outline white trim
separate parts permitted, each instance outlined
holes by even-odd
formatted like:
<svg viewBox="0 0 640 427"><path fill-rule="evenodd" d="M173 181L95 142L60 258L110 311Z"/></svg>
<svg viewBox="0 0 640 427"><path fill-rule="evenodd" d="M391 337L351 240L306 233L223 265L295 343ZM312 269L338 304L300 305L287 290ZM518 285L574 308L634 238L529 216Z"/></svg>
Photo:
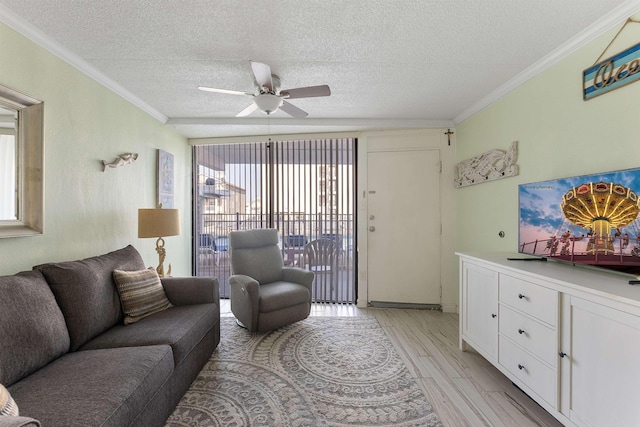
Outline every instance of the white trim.
<svg viewBox="0 0 640 427"><path fill-rule="evenodd" d="M25 37L61 59L104 86L150 115L154 118L162 123L166 123L169 118L157 110L104 74L74 53L64 47L5 6L0 3L0 21Z"/></svg>
<svg viewBox="0 0 640 427"><path fill-rule="evenodd" d="M225 136L217 137L191 138L187 139L190 146L195 146L215 144L229 144L253 142L269 142L270 140L281 141L310 140L332 139L349 138L360 138L361 132L356 131L354 132L340 132L318 133L303 133L281 134L257 135L223 137Z"/></svg>
<svg viewBox="0 0 640 427"><path fill-rule="evenodd" d="M528 68L511 79L473 105L454 117L453 122L457 125L501 98L510 92L551 67L594 40L617 25L621 24L629 17L640 12L640 0L628 0L605 15L594 24L587 28Z"/></svg>
<svg viewBox="0 0 640 427"><path fill-rule="evenodd" d="M441 308L443 313L459 313L458 310L458 305L453 303L448 303L450 304L441 304Z"/></svg>
<svg viewBox="0 0 640 427"><path fill-rule="evenodd" d="M223 118L221 117L189 117L181 118L171 117L165 124L178 126L181 125L232 125L236 126L247 125L264 125L268 124L274 127L282 125L287 126L303 126L312 127L316 126L345 127L363 127L379 129L412 128L450 128L454 126L453 122L448 120L406 119L394 119L352 118L306 118L302 119L288 118L271 118L268 122L266 118L230 117Z"/></svg>

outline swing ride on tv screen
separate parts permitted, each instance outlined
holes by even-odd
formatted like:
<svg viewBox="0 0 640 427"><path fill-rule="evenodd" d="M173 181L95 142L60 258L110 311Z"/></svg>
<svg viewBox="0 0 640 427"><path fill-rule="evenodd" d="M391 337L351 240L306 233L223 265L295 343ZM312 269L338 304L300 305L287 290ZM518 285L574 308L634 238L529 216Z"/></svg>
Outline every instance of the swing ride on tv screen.
<svg viewBox="0 0 640 427"><path fill-rule="evenodd" d="M638 276L640 272L640 207L638 197L640 190L640 168L566 178L519 185L519 252L546 258L609 269Z"/></svg>

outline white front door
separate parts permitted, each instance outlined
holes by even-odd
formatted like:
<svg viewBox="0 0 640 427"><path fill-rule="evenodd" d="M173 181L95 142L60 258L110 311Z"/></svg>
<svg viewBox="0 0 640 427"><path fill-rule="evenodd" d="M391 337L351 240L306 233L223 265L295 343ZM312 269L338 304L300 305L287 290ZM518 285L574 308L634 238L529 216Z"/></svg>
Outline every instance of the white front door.
<svg viewBox="0 0 640 427"><path fill-rule="evenodd" d="M441 235L440 202L440 151L436 149L410 149L406 150L369 152L367 156L367 231L368 301L375 302L430 304L441 304L440 246Z"/></svg>

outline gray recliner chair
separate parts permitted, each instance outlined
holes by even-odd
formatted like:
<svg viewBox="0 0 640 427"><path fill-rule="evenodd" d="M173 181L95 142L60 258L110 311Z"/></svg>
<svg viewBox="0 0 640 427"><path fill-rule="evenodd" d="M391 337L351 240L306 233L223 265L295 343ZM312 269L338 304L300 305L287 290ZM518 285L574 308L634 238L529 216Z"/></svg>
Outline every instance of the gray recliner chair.
<svg viewBox="0 0 640 427"><path fill-rule="evenodd" d="M230 287L231 310L239 322L251 332L266 332L305 319L310 314L314 273L295 267L284 267L281 250L278 246L278 235L276 229L257 229L253 230L229 232L229 240L232 274L229 279Z"/></svg>

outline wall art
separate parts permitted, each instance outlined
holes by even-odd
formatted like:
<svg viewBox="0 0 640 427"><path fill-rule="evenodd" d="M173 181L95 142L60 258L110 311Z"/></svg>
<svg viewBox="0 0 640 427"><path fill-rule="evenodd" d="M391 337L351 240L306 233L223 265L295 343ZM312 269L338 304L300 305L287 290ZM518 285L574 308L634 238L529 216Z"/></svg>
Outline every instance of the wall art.
<svg viewBox="0 0 640 427"><path fill-rule="evenodd" d="M621 88L626 85L640 80L640 43L634 45L621 52L601 61L601 59L627 25L640 23L640 22L628 17L625 23L620 29L592 66L584 70L582 75L583 85L583 100L586 101L615 89Z"/></svg>
<svg viewBox="0 0 640 427"><path fill-rule="evenodd" d="M640 43L626 50L619 53L583 71L583 99L588 100L608 92L639 80L640 78Z"/></svg>
<svg viewBox="0 0 640 427"><path fill-rule="evenodd" d="M174 178L174 156L171 154L162 150L158 150L158 164L157 168L158 188L158 205L160 205L164 208L174 208L174 189L175 185Z"/></svg>
<svg viewBox="0 0 640 427"><path fill-rule="evenodd" d="M138 157L138 153L124 153L115 158L113 161L109 162L105 160L102 160L103 168L103 172L107 170L107 168L113 168L120 167L125 165L130 164L136 161Z"/></svg>
<svg viewBox="0 0 640 427"><path fill-rule="evenodd" d="M454 181L456 188L487 182L518 175L518 167L516 163L517 157L517 141L514 141L509 149L505 151L496 149L488 151L478 156L462 161L456 165L457 171Z"/></svg>

